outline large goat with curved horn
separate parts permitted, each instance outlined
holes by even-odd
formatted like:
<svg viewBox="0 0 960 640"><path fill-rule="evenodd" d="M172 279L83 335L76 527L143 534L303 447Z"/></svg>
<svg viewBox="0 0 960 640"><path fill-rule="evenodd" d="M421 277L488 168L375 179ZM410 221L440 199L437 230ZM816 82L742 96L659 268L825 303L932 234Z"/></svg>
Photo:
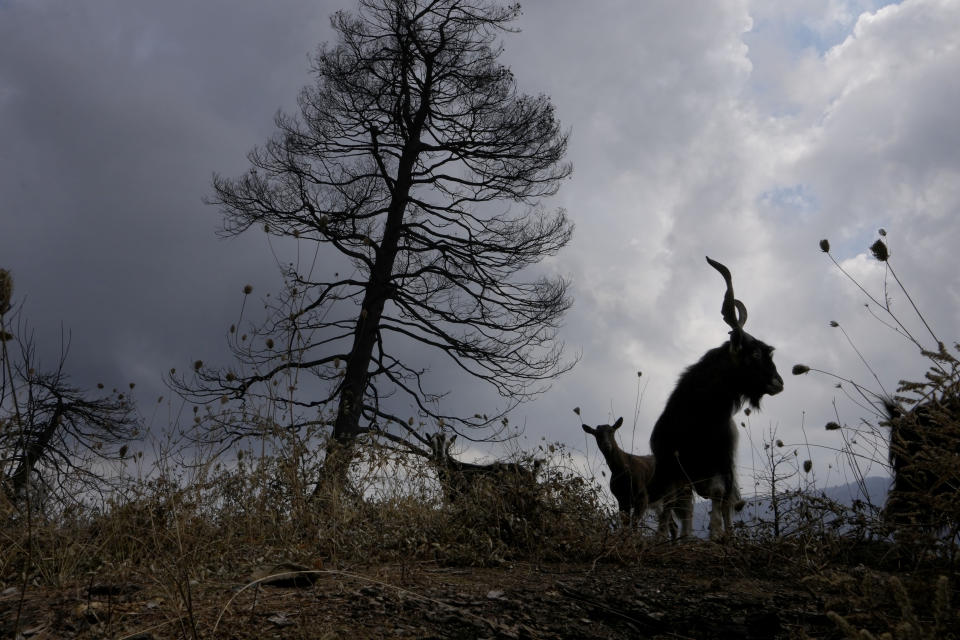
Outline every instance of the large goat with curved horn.
<svg viewBox="0 0 960 640"><path fill-rule="evenodd" d="M732 416L747 402L757 409L764 394L775 395L783 390L783 381L772 359L774 348L748 334L743 328L747 318L747 308L734 295L730 271L726 266L707 257L707 262L723 276L726 286L721 312L724 320L731 328L729 341L709 351L682 374L651 434L650 445L656 460L656 470L648 491L651 500L664 499L669 505L691 487L700 495L711 500L710 535L715 538L721 535L721 524L726 532L731 531L732 510L740 501L735 465L738 431ZM692 509L680 509L684 515L681 527L681 535L690 535Z"/></svg>

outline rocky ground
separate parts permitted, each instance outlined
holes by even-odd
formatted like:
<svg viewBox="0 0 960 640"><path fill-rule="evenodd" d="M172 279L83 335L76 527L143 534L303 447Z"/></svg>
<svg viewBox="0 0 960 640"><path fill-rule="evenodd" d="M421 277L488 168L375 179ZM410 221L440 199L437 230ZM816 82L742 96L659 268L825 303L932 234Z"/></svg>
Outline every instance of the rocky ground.
<svg viewBox="0 0 960 640"><path fill-rule="evenodd" d="M233 579L197 581L174 585L145 576L123 581L68 585L58 590L42 589L7 589L0 597L1 635L13 630L13 621L18 618L21 637L35 639L62 638L219 638L242 639L265 638L469 638L557 639L628 638L844 638L827 611L836 610L857 626L881 632L903 621L892 595L862 595L859 585L866 576L880 585L888 576L856 566L816 569L817 559L811 559L809 576L781 554L696 541L653 549L639 564L629 564L610 556L589 564L553 564L509 563L487 568L447 566L429 562L320 569L273 578L265 577L297 568L296 564L247 567Z"/></svg>

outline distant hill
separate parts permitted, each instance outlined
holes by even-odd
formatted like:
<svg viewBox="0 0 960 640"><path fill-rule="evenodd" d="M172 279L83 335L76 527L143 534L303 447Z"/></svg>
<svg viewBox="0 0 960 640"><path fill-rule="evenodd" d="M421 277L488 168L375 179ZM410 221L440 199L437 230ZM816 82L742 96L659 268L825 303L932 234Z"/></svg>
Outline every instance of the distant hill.
<svg viewBox="0 0 960 640"><path fill-rule="evenodd" d="M863 490L856 482L830 487L820 490L810 490L809 494L817 497L824 496L828 500L850 508L855 501L868 502L878 508L882 508L891 482L887 477L876 476L865 479ZM773 511L770 497L759 495L754 497L746 498L747 503L742 511L734 516L734 522L742 522L748 526L755 526L760 523L773 521ZM708 537L710 504L708 500L698 499L694 507L693 531L697 537ZM796 498L785 494L780 505L781 514L786 514L796 510Z"/></svg>

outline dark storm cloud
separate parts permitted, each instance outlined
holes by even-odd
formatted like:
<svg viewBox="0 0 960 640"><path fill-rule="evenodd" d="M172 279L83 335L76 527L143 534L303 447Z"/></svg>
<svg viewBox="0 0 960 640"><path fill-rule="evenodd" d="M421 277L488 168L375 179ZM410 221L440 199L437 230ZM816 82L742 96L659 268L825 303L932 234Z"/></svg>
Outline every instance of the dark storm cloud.
<svg viewBox="0 0 960 640"><path fill-rule="evenodd" d="M157 392L161 372L194 357L223 352L223 333L238 311L243 284L276 287L274 261L261 237L218 242L213 235L219 223L216 209L202 205L213 171L236 173L245 168L245 152L268 137L276 108L292 103L300 86L307 80L307 55L326 34L330 7L314 2L279 2L257 8L230 2L166 3L91 2L87 3L14 3L0 9L0 190L4 195L1 261L15 274L17 296L27 298L26 313L46 354L56 353L61 322L73 335L69 367L84 385L100 379L119 385L131 378Z"/></svg>

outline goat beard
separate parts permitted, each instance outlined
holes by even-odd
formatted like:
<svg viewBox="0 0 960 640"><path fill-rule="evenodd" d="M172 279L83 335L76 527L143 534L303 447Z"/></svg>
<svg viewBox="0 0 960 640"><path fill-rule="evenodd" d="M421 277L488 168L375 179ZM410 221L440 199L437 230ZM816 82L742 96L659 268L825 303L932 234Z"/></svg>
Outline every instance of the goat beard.
<svg viewBox="0 0 960 640"><path fill-rule="evenodd" d="M763 396L766 392L761 392L754 395L753 394L745 396L741 399L741 407L745 402L749 404L749 406L756 410L760 410L761 401Z"/></svg>

